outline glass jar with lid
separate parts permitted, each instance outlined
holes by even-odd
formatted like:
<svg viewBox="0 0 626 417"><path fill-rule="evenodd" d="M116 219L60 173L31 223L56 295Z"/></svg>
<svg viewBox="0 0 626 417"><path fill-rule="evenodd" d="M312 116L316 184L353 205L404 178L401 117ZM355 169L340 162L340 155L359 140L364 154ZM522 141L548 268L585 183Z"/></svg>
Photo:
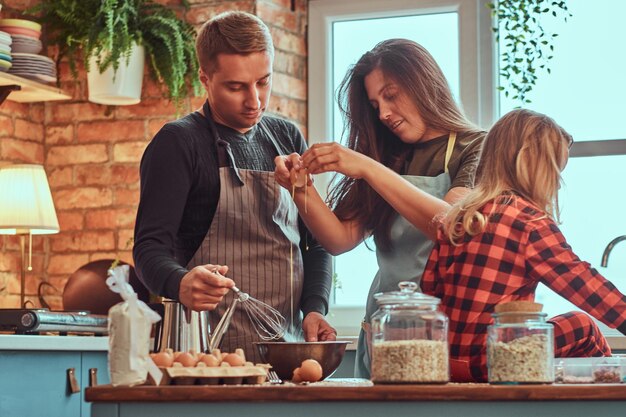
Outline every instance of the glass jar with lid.
<svg viewBox="0 0 626 417"><path fill-rule="evenodd" d="M493 384L542 384L554 382L554 347L553 324L546 322L546 313L541 312L542 305L527 301L517 301L504 304L497 305L493 314L494 323L488 327L487 352L488 380Z"/></svg>
<svg viewBox="0 0 626 417"><path fill-rule="evenodd" d="M448 328L448 319L444 313L437 310L440 299L417 292L417 283L405 281L399 283L399 291L380 293L373 295L380 307L371 317L372 341L372 349L371 377L375 383L445 383L449 381L448 346L447 338Z"/></svg>

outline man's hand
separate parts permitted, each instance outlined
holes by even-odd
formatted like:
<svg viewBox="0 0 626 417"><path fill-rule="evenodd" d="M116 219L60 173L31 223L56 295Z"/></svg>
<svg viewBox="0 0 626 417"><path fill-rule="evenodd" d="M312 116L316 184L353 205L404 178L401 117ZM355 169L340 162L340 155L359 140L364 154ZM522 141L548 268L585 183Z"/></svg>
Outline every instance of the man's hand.
<svg viewBox="0 0 626 417"><path fill-rule="evenodd" d="M303 321L303 329L306 342L325 341L332 341L336 340L336 331L325 319L323 315L317 312L312 312L307 314Z"/></svg>
<svg viewBox="0 0 626 417"><path fill-rule="evenodd" d="M179 289L179 298L181 303L192 310L199 311L214 310L223 298L235 284L231 279L224 276L228 270L228 266L206 264L197 266L191 270L182 278Z"/></svg>
<svg viewBox="0 0 626 417"><path fill-rule="evenodd" d="M293 153L289 155L280 155L275 158L275 170L274 172L276 181L283 187L290 191L292 190L293 182L294 176L293 178L292 172L299 173L304 168L301 162L300 155L296 153ZM310 187L313 183L310 175L307 175L306 181Z"/></svg>

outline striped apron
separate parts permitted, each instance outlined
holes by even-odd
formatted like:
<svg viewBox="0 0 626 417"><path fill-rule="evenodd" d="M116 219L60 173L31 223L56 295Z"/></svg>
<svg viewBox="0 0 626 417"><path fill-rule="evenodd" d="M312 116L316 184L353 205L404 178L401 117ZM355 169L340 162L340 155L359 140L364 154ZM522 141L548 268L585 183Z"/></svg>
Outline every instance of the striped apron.
<svg viewBox="0 0 626 417"><path fill-rule="evenodd" d="M217 208L209 230L200 246L187 266L188 269L208 263L229 266L228 275L243 292L277 309L287 320L289 333L298 339L302 339L300 305L303 282L303 260L299 246L300 240L297 209L288 192L275 181L273 172L238 169L228 143L221 139L209 112L208 104L204 105L204 113L218 146L218 155L228 158L230 166L220 167L220 194ZM243 348L248 360L259 362L260 358L254 345L260 338L243 308L242 303L238 303L228 330L224 336L220 347L223 351L232 352L237 348ZM210 313L210 325L213 330L233 298L232 292L226 295L215 311ZM272 133L260 124L258 125L271 140L277 152L281 154L278 144ZM291 277L291 254L293 254L293 281Z"/></svg>

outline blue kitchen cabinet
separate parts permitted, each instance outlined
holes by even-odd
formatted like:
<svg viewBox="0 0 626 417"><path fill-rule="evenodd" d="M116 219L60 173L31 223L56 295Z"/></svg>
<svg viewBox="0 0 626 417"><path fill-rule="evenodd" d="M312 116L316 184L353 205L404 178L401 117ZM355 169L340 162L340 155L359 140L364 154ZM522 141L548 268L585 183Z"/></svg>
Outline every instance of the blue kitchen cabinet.
<svg viewBox="0 0 626 417"><path fill-rule="evenodd" d="M80 416L81 394L71 392L68 381L68 370L73 368L75 372L80 372L81 364L80 353L72 352L48 352L0 351L0 371L2 375L0 379L0 417L36 417L44 415L50 417Z"/></svg>
<svg viewBox="0 0 626 417"><path fill-rule="evenodd" d="M110 378L108 368L108 361L107 352L82 352L81 357L81 388L81 417L91 417L91 403L84 402L84 392L85 388L90 386L90 372L93 368L96 370L97 380L97 384L110 384Z"/></svg>
<svg viewBox="0 0 626 417"><path fill-rule="evenodd" d="M107 361L107 352L53 351L0 350L0 417L91 417L90 403L84 403L84 391L89 385L89 373L92 368L97 368L98 384L109 384ZM73 369L77 392L72 392L69 371Z"/></svg>

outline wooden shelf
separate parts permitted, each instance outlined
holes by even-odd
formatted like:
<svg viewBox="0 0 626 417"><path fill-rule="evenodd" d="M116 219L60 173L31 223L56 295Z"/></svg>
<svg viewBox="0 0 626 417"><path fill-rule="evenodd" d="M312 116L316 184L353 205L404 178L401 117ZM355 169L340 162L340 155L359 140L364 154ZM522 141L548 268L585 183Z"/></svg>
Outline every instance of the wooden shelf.
<svg viewBox="0 0 626 417"><path fill-rule="evenodd" d="M72 98L60 89L41 83L14 75L2 72L0 72L0 87L13 85L17 85L21 87L21 89L10 93L7 99L13 101L24 103L48 101L61 100L67 100Z"/></svg>

